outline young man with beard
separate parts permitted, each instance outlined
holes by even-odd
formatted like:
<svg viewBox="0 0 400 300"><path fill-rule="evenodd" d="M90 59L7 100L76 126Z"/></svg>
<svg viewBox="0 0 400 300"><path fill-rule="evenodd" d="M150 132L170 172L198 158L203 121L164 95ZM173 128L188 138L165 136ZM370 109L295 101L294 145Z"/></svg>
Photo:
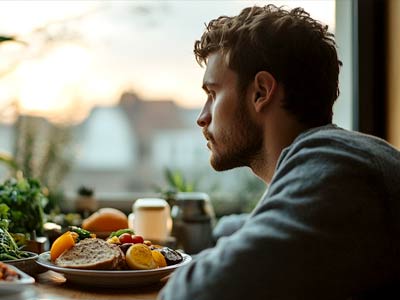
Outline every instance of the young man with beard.
<svg viewBox="0 0 400 300"><path fill-rule="evenodd" d="M211 153L211 166L220 171L246 165L269 186L259 203L242 227L229 237L221 238L215 247L204 251L195 257L192 263L176 271L160 294L160 299L170 300L197 299L325 299L389 299L384 297L397 289L399 276L400 208L400 153L384 141L374 137L342 129L332 124L332 106L339 93L338 82L339 62L333 36L326 27L314 20L303 9L286 10L270 5L264 7L246 8L236 17L221 17L210 22L200 40L196 41L194 51L198 62L207 64L202 86L208 96L198 119Z"/></svg>

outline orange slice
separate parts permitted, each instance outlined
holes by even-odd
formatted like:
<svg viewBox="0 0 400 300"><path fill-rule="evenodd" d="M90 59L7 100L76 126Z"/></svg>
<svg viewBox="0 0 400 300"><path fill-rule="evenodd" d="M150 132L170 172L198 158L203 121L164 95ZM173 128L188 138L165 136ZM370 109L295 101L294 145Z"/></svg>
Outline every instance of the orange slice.
<svg viewBox="0 0 400 300"><path fill-rule="evenodd" d="M152 250L152 255L154 260L158 266L159 267L166 267L167 265L165 258L161 252L156 250Z"/></svg>
<svg viewBox="0 0 400 300"><path fill-rule="evenodd" d="M74 232L67 231L56 239L53 243L50 250L50 256L52 261L55 261L64 251L69 249L73 247L75 245L78 235Z"/></svg>

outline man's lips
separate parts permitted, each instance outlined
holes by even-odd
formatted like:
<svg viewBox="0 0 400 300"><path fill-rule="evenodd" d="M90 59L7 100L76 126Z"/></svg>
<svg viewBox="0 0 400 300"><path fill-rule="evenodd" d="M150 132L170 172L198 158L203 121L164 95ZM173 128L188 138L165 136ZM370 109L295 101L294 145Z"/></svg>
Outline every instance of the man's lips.
<svg viewBox="0 0 400 300"><path fill-rule="evenodd" d="M207 132L209 131L203 130L203 134L205 138L207 141L207 146L210 150L211 149L211 145L213 140L212 136Z"/></svg>
<svg viewBox="0 0 400 300"><path fill-rule="evenodd" d="M203 130L203 134L206 140L210 142L212 141L212 136L205 130Z"/></svg>

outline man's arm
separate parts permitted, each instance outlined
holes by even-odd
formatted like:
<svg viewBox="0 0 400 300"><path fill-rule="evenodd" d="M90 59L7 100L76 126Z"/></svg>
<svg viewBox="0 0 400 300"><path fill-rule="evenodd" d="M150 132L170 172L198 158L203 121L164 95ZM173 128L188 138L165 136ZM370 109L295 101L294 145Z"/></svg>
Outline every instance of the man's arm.
<svg viewBox="0 0 400 300"><path fill-rule="evenodd" d="M213 231L213 237L215 241L222 237L231 235L242 227L245 222L248 218L249 214L245 213L243 214L233 214L225 216L222 217L218 222Z"/></svg>
<svg viewBox="0 0 400 300"><path fill-rule="evenodd" d="M161 300L205 299L337 299L362 289L372 282L378 283L388 268L387 248L389 238L384 233L384 212L379 200L382 196L369 157L361 153L349 152L345 145L337 145L327 148L314 143L289 156L280 166L264 200L244 226L230 237L221 238L215 247L199 254L190 265L177 270L160 294Z"/></svg>

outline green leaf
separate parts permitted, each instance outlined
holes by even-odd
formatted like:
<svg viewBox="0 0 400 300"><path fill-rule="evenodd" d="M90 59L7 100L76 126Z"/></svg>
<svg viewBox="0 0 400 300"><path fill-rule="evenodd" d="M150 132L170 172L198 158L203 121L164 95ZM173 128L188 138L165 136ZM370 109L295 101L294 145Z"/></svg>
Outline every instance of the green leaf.
<svg viewBox="0 0 400 300"><path fill-rule="evenodd" d="M7 167L12 169L16 171L17 169L18 171L18 166L16 162L12 156L8 154L4 153L0 153L0 162L3 162Z"/></svg>
<svg viewBox="0 0 400 300"><path fill-rule="evenodd" d="M0 36L0 43L2 42L11 41L15 41L15 38L11 36Z"/></svg>
<svg viewBox="0 0 400 300"><path fill-rule="evenodd" d="M111 233L108 238L111 238L115 236L118 237L123 234L125 233L134 234L135 234L134 230L132 229L121 229L117 231Z"/></svg>
<svg viewBox="0 0 400 300"><path fill-rule="evenodd" d="M0 43L7 42L14 42L24 44L26 45L26 42L16 39L14 36L10 36L0 35Z"/></svg>
<svg viewBox="0 0 400 300"><path fill-rule="evenodd" d="M191 182L188 182L181 171L177 170L173 171L169 168L165 168L164 172L166 180L169 186L169 190L172 190L178 192L193 192L195 189L195 184Z"/></svg>
<svg viewBox="0 0 400 300"><path fill-rule="evenodd" d="M6 219L8 215L9 208L6 204L2 203L0 203L0 218L2 219Z"/></svg>
<svg viewBox="0 0 400 300"><path fill-rule="evenodd" d="M9 225L8 214L9 208L6 204L2 203L0 203L0 228L7 230Z"/></svg>
<svg viewBox="0 0 400 300"><path fill-rule="evenodd" d="M0 186L0 203L7 205L10 209L7 214L10 221L9 228L10 232L15 233L20 232L29 234L35 231L39 234L43 229L43 208L42 204L46 198L42 193L40 184L37 180L20 178L18 180L14 179L9 179Z"/></svg>

